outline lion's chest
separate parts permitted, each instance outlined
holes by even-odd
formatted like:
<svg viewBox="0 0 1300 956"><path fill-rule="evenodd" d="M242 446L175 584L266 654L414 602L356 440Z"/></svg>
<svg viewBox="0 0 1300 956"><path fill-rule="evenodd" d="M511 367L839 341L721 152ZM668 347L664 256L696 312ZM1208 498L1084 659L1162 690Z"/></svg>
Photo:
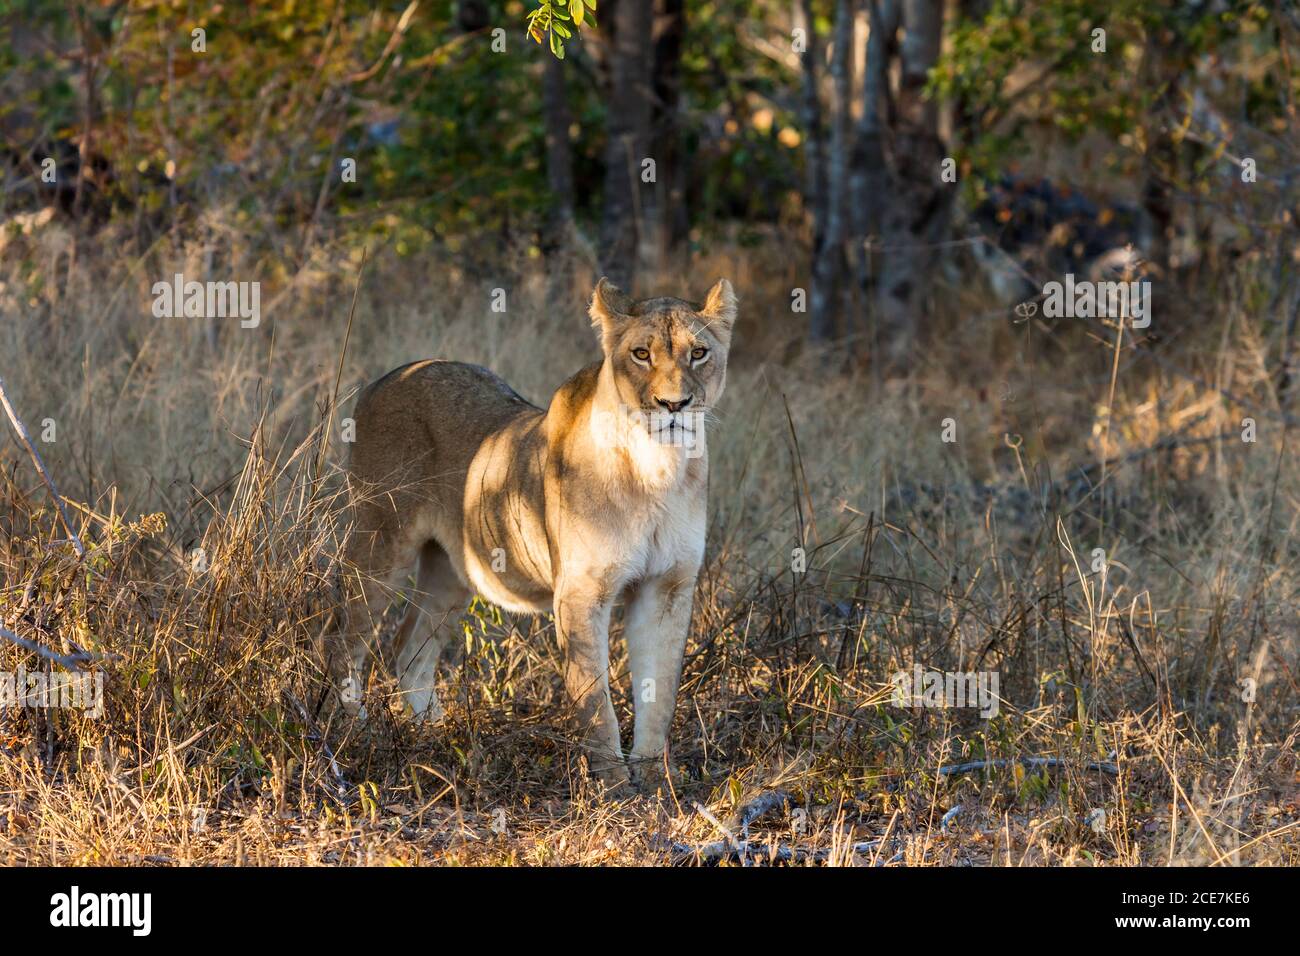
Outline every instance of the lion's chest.
<svg viewBox="0 0 1300 956"><path fill-rule="evenodd" d="M478 453L467 474L463 530L466 575L477 591L494 603L514 612L535 613L550 611L556 590L580 589L599 599L613 600L627 584L698 566L704 550L707 479L707 459L683 459L671 471L636 476L636 480L610 481L610 475L579 466L547 468L540 457L521 452L520 446L490 442Z"/></svg>
<svg viewBox="0 0 1300 956"><path fill-rule="evenodd" d="M605 507L589 509L590 537L601 541L600 547L591 549L591 573L609 581L616 592L629 583L698 564L704 548L707 483L707 458L702 447L698 456L687 455L683 449L656 443L641 435L643 447L627 446L606 473L607 487L619 490L605 493Z"/></svg>
<svg viewBox="0 0 1300 956"><path fill-rule="evenodd" d="M633 546L620 564L626 574L625 582L658 576L685 565L697 565L702 557L705 537L704 503L682 496L664 503L644 518L638 529L639 533L630 537Z"/></svg>

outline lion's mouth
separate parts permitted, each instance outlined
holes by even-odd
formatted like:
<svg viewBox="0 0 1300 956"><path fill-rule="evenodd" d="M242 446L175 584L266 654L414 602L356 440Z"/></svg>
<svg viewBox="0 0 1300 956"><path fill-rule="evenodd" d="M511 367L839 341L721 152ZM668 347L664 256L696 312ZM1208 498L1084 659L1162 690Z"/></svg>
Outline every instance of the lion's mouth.
<svg viewBox="0 0 1300 956"><path fill-rule="evenodd" d="M662 409L646 410L647 429L652 438L663 444L675 446L692 447L703 430L703 410L694 410L675 412L668 412Z"/></svg>

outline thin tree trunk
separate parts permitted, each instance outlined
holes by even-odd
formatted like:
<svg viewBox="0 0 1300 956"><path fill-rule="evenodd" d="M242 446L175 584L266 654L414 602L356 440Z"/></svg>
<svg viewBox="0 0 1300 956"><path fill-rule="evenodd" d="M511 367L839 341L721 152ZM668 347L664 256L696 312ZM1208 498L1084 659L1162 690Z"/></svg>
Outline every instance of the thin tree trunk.
<svg viewBox="0 0 1300 956"><path fill-rule="evenodd" d="M544 51L543 99L548 187L552 195L548 229L565 231L574 218L572 153L569 138L571 115L568 105L564 62Z"/></svg>
<svg viewBox="0 0 1300 956"><path fill-rule="evenodd" d="M806 35L804 51L801 56L803 71L803 88L802 117L805 135L806 188L807 205L812 213L813 243L814 256L821 246L826 214L826 171L823 155L823 136L818 72L819 58L816 29L812 0L800 0L802 25Z"/></svg>
<svg viewBox="0 0 1300 956"><path fill-rule="evenodd" d="M809 335L815 341L827 341L836 334L835 319L839 297L847 222L848 184L851 120L851 66L854 8L854 0L837 0L833 55L830 69L835 93L829 146L825 228L813 262Z"/></svg>
<svg viewBox="0 0 1300 956"><path fill-rule="evenodd" d="M93 135L97 112L97 78L98 52L92 53L92 27L87 23L84 8L78 5L76 14L81 45L80 53L83 61L83 77L84 89L82 128L79 145L79 159L73 206L74 216L81 217L85 211L86 201L86 181L88 174L93 176Z"/></svg>
<svg viewBox="0 0 1300 956"><path fill-rule="evenodd" d="M551 298L563 301L571 294L573 285L572 250L574 234L573 172L572 153L569 138L571 115L568 107L565 63L544 50L543 101L547 181L552 201L544 224L540 246L547 260L547 275Z"/></svg>
<svg viewBox="0 0 1300 956"><path fill-rule="evenodd" d="M643 160L650 157L648 146L651 99L649 70L652 0L617 0L613 5L613 16L605 21L612 27L611 86L607 106L607 135L604 204L601 233L602 271L619 286L630 291L635 283L639 238L643 216L641 182Z"/></svg>
<svg viewBox="0 0 1300 956"><path fill-rule="evenodd" d="M681 145L680 117L681 59L685 28L685 0L655 0L653 79L654 104L652 129L654 154L659 158L657 198L659 208L658 233L653 239L661 262L686 236L690 226L685 200L685 158Z"/></svg>
<svg viewBox="0 0 1300 956"><path fill-rule="evenodd" d="M471 33L483 29L488 26L491 21L487 3L483 0L458 0L455 4L455 13L457 26L462 32Z"/></svg>
<svg viewBox="0 0 1300 956"><path fill-rule="evenodd" d="M869 25L864 61L863 100L855 134L849 186L851 217L848 252L858 290L858 301L862 309L857 324L859 329L867 329L875 293L872 253L867 243L880 237L882 204L889 182L884 145L889 62L895 47L894 38L898 25L898 8L896 0L866 0Z"/></svg>
<svg viewBox="0 0 1300 956"><path fill-rule="evenodd" d="M972 102L973 96L966 94L958 94L953 101L952 144L957 147L969 147L976 141L983 129L985 108L979 108ZM981 25L986 20L992 6L992 0L957 0L957 23Z"/></svg>
<svg viewBox="0 0 1300 956"><path fill-rule="evenodd" d="M1181 47L1176 43L1171 47L1161 43L1156 37L1150 37L1144 49L1140 68L1145 88L1155 93L1149 108L1144 113L1144 139L1147 145L1143 158L1143 177L1141 189L1141 202L1146 220L1143 240L1144 256L1163 270L1167 269L1170 259L1170 236L1172 231L1174 198L1171 180L1176 176L1181 152L1170 131L1179 112L1181 68L1185 65Z"/></svg>
<svg viewBox="0 0 1300 956"><path fill-rule="evenodd" d="M32 440L28 431L8 396L2 379L0 379L0 408L5 412L21 443L29 455L37 471L46 485L58 513L69 535L75 551L79 557L85 557L86 550L78 534L69 517L61 496Z"/></svg>
<svg viewBox="0 0 1300 956"><path fill-rule="evenodd" d="M939 55L943 10L943 0L901 0L901 24L905 34L899 50L900 78L895 129L891 144L890 183L883 197L882 234L883 251L880 260L878 298L881 336L888 364L896 367L904 363L910 353L920 320L937 245L946 233L954 190L940 181L940 167L945 148L937 133L937 107L923 95L928 73Z"/></svg>

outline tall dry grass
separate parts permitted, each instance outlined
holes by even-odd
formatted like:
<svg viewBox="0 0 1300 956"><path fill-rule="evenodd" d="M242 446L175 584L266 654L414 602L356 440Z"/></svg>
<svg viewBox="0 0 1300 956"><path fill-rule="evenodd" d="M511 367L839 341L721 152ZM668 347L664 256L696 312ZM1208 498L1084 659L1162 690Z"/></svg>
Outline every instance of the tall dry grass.
<svg viewBox="0 0 1300 956"><path fill-rule="evenodd" d="M1276 363L1279 338L1256 304L1268 292L1248 269L1157 292L1156 342L1095 323L1014 322L976 288L941 288L924 351L906 375L880 378L856 345L828 353L805 349L789 290L804 283L788 247L724 248L653 284L662 293L698 296L718 274L733 278L743 313L712 450L710 533L673 737L674 787L657 797L611 802L588 779L567 734L558 652L550 622L503 619L477 602L467 610L460 664L446 672L447 719L429 728L381 706L365 727L314 716L324 685L311 645L330 621L338 550L340 426L355 388L403 361L434 355L487 364L538 403L598 350L584 314L591 267L578 258L567 283L521 254L469 272L458 262L377 254L364 270L335 409L331 406L360 253L323 246L295 270L276 269L233 230L212 225L188 241L165 239L139 257L47 222L8 238L0 284L0 374L33 433L55 429L40 450L75 513L89 556L77 560L30 463L13 442L0 443L0 625L54 649L89 652L107 681L104 715L13 708L0 713L0 860L10 863L651 863L671 860L671 845L719 838L696 802L723 816L758 794L781 789L791 800L753 823L769 843L820 850L832 862L1045 864L1298 863L1297 795L1296 476L1284 405L1265 370ZM261 326L152 317L150 285L174 274L265 280ZM1000 715L892 706L889 676L915 662L940 669L999 672ZM0 669L49 665L6 643ZM972 773L940 774L939 767L973 760L1006 761ZM1258 442L1239 440L1244 416L1258 421ZM1186 304L1196 296L1218 303L1211 316ZM1059 758L1051 769L1018 763L1027 756ZM491 311L494 288L506 289L507 311ZM792 572L793 549L806 551L807 572ZM624 677L615 706L631 713ZM614 668L626 672L616 633ZM958 441L941 440L951 417Z"/></svg>

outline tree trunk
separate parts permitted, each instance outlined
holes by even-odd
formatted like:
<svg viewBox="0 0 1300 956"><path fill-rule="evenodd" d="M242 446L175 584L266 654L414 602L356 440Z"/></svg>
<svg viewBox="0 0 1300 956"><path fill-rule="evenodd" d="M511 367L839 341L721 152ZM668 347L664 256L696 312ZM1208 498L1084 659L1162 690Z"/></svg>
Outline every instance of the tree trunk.
<svg viewBox="0 0 1300 956"><path fill-rule="evenodd" d="M565 233L574 218L572 153L569 138L571 115L568 107L564 62L553 56L547 51L543 51L544 72L543 83L543 103L548 187L552 195L552 202L547 231Z"/></svg>
<svg viewBox="0 0 1300 956"><path fill-rule="evenodd" d="M1163 271L1168 269L1170 261L1170 243L1174 221L1174 198L1172 182L1176 180L1183 148L1175 141L1172 131L1181 115L1181 77L1191 68L1182 45L1175 36L1157 35L1147 37L1140 68L1144 87L1155 95L1143 115L1145 150L1143 156L1141 203L1144 215L1142 243L1144 257Z"/></svg>
<svg viewBox="0 0 1300 956"><path fill-rule="evenodd" d="M813 260L809 335L813 341L824 342L836 336L835 317L840 297L840 284L847 227L848 173L851 119L851 66L854 8L854 0L837 0L836 17L831 69L835 98L827 164L825 226Z"/></svg>
<svg viewBox="0 0 1300 956"><path fill-rule="evenodd" d="M890 98L889 81L889 64L896 51L895 35L898 28L898 5L896 0L866 0L869 16L869 28L864 59L863 102L855 133L849 185L851 216L848 252L853 268L861 311L857 323L860 330L868 328L875 290L872 253L867 241L880 237L883 201L888 191L889 178L885 155L884 132L892 117L892 110L887 108ZM872 343L873 354L877 343Z"/></svg>
<svg viewBox="0 0 1300 956"><path fill-rule="evenodd" d="M606 20L612 29L611 84L607 105L607 138L601 244L602 272L625 290L631 291L635 283L639 240L643 221L641 180L643 159L650 158L649 135L651 111L650 67L652 0L615 0L612 18Z"/></svg>
<svg viewBox="0 0 1300 956"><path fill-rule="evenodd" d="M887 363L896 367L908 358L921 316L937 245L945 237L954 189L940 180L940 165L946 150L937 133L937 107L924 97L924 86L939 54L943 11L943 0L901 0L901 24L905 34L899 50L900 80L888 168L890 178L882 200L881 235L882 249L879 261L878 300L879 329Z"/></svg>
<svg viewBox="0 0 1300 956"><path fill-rule="evenodd" d="M455 7L456 24L461 31L467 33L475 32L486 28L491 22L488 4L483 0L457 0Z"/></svg>
<svg viewBox="0 0 1300 956"><path fill-rule="evenodd" d="M546 148L546 170L551 202L543 227L540 245L546 261L550 300L566 301L573 291L572 249L574 236L573 169L569 133L571 118L568 105L564 62L543 50L543 105Z"/></svg>
<svg viewBox="0 0 1300 956"><path fill-rule="evenodd" d="M685 200L685 157L681 146L680 129L681 56L685 30L685 0L655 0L654 27L652 148L658 162L658 180L655 192L658 216L653 244L660 263L688 235L689 221Z"/></svg>
<svg viewBox="0 0 1300 956"><path fill-rule="evenodd" d="M823 158L823 138L818 73L819 59L816 29L812 0L800 0L801 21L806 34L804 51L801 56L803 72L803 86L802 119L805 132L806 203L812 214L812 247L814 254L821 247L826 215L826 170Z"/></svg>

